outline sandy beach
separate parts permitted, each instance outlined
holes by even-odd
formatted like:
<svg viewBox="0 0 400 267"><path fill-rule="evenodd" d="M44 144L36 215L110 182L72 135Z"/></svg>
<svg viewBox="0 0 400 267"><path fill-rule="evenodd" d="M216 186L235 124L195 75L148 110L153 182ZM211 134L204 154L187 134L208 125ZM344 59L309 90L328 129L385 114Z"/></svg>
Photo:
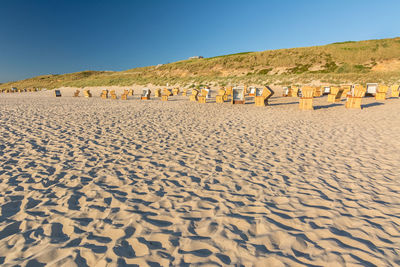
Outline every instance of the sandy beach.
<svg viewBox="0 0 400 267"><path fill-rule="evenodd" d="M372 97L363 99L363 110L346 110L343 102L332 104L327 102L326 96L314 99L314 111L299 111L297 98L283 98L278 88L267 107L255 107L253 98L249 97L246 105L216 104L215 96L206 104L189 102L188 97L176 96L165 102L153 97L148 101L140 101L136 86L135 95L126 101L99 98L101 88L91 88L93 98L72 97L74 88L61 88L62 98L55 98L52 91L0 94L0 265L5 266L43 266L122 266L133 264L140 266L304 266L399 266L400 259L400 99L390 98L379 103ZM116 88L119 95L125 88Z"/></svg>

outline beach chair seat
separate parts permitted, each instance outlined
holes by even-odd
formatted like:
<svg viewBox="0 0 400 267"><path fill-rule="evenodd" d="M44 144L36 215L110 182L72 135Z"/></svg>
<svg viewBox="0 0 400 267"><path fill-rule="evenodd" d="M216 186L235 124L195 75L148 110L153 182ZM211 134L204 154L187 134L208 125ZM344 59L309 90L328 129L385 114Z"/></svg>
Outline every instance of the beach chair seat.
<svg viewBox="0 0 400 267"><path fill-rule="evenodd" d="M216 103L224 103L225 100L224 100L226 93L225 89L221 88L221 90L220 88L216 97Z"/></svg>
<svg viewBox="0 0 400 267"><path fill-rule="evenodd" d="M251 85L248 89L249 93L248 95L252 97L255 97L256 95L256 87L252 86Z"/></svg>
<svg viewBox="0 0 400 267"><path fill-rule="evenodd" d="M54 90L55 97L61 97L62 95L61 96L61 91L59 90Z"/></svg>
<svg viewBox="0 0 400 267"><path fill-rule="evenodd" d="M141 100L150 100L150 98L151 90L147 88L143 88L141 98Z"/></svg>
<svg viewBox="0 0 400 267"><path fill-rule="evenodd" d="M102 91L101 95L100 95L102 99L107 99L108 97L108 90L102 90Z"/></svg>
<svg viewBox="0 0 400 267"><path fill-rule="evenodd" d="M331 103L340 102L342 94L344 89L343 88L335 87L337 86L333 86L331 87L330 88L330 94L329 92L327 101Z"/></svg>
<svg viewBox="0 0 400 267"><path fill-rule="evenodd" d="M302 96L300 97L299 106L300 110L313 110L313 102L314 88L310 86L303 86L301 89Z"/></svg>
<svg viewBox="0 0 400 267"><path fill-rule="evenodd" d="M395 97L397 98L399 97L400 89L400 85L396 84L394 85L392 85L391 88L391 97Z"/></svg>
<svg viewBox="0 0 400 267"><path fill-rule="evenodd" d="M117 99L117 94L116 96L115 90L110 90L110 93L111 99L115 99L113 100Z"/></svg>
<svg viewBox="0 0 400 267"><path fill-rule="evenodd" d="M379 85L376 92L375 97L376 100L386 100L386 95L389 87L385 85Z"/></svg>
<svg viewBox="0 0 400 267"><path fill-rule="evenodd" d="M172 94L175 96L179 94L180 91L179 88L173 88L172 90Z"/></svg>
<svg viewBox="0 0 400 267"><path fill-rule="evenodd" d="M77 89L74 93L74 97L79 97L80 91L78 90Z"/></svg>
<svg viewBox="0 0 400 267"><path fill-rule="evenodd" d="M189 98L189 101L196 102L198 101L198 97L199 91L197 89L193 89Z"/></svg>
<svg viewBox="0 0 400 267"><path fill-rule="evenodd" d="M351 93L352 94L348 96L345 105L346 108L351 109L361 109L361 106L362 98L365 94L366 90L362 85L356 85L352 88Z"/></svg>
<svg viewBox="0 0 400 267"><path fill-rule="evenodd" d="M241 87L236 87L232 88L232 95L231 104L245 104L245 89L242 85Z"/></svg>
<svg viewBox="0 0 400 267"><path fill-rule="evenodd" d="M266 86L263 88L256 88L255 93L255 105L258 106L264 106L268 105L268 100L272 97L274 93L272 89Z"/></svg>
<svg viewBox="0 0 400 267"><path fill-rule="evenodd" d="M92 97L92 95L90 91L91 90L84 90L84 97L88 98Z"/></svg>

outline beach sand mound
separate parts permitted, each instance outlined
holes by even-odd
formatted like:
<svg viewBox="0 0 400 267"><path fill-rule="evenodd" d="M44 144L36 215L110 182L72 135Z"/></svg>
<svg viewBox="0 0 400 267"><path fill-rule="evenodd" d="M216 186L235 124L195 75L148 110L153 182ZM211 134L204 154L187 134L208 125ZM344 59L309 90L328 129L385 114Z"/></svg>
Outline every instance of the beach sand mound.
<svg viewBox="0 0 400 267"><path fill-rule="evenodd" d="M97 91L93 98L72 98L72 90L62 90L63 98L54 98L51 92L0 94L0 264L7 266L21 265L38 266L45 264L56 266L124 266L129 264L142 266L197 265L215 266L228 265L259 266L336 266L340 265L391 266L400 264L400 157L400 100L393 98L379 104L371 98L363 100L364 110L346 110L343 103L327 104L326 97L315 99L315 111L299 111L297 98L272 97L270 107L260 108L252 104L240 105L189 102L186 97L171 97L169 101L101 100Z"/></svg>

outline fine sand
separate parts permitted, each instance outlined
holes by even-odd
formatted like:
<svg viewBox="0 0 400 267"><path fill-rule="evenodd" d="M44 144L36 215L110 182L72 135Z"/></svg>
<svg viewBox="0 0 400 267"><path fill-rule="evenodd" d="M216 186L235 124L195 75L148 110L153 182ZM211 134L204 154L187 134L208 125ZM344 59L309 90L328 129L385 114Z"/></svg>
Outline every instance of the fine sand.
<svg viewBox="0 0 400 267"><path fill-rule="evenodd" d="M100 88L92 88L93 98L73 98L73 88L62 88L62 98L55 98L52 91L0 94L0 265L41 266L45 264L52 266L123 266L131 264L142 266L227 266L397 266L400 262L400 98L377 102L372 98L363 99L363 110L346 110L343 102L330 105L325 97L315 99L314 111L299 111L297 98L282 98L278 89L267 107L255 107L251 97L246 105L216 104L214 98L207 104L191 103L186 96L171 97L167 103L154 98L149 101L138 101L138 89L134 98L127 100L104 100L99 97ZM117 88L117 95L121 94L123 88Z"/></svg>

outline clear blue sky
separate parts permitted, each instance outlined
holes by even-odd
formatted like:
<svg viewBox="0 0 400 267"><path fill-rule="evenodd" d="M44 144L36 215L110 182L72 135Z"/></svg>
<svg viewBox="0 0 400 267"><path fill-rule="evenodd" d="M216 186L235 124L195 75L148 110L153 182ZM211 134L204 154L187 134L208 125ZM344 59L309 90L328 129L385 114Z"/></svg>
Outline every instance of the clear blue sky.
<svg viewBox="0 0 400 267"><path fill-rule="evenodd" d="M0 0L0 83L46 74L57 74L87 70L124 70L137 67L177 61L196 55L207 57L240 52L319 45L340 41L386 38L400 36L400 0L215 0L131 0L81 0Z"/></svg>

